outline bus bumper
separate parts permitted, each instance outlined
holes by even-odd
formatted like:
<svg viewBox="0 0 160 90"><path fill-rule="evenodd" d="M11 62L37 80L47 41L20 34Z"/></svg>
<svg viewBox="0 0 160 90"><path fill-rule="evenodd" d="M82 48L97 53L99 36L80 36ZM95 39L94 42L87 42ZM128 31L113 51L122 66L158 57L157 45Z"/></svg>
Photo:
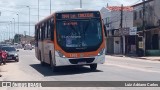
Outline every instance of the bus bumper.
<svg viewBox="0 0 160 90"><path fill-rule="evenodd" d="M56 62L56 66L62 66L77 65L82 65L97 64L103 64L105 61L105 54L103 55L93 57L89 57L77 58L65 58L57 56L55 56Z"/></svg>

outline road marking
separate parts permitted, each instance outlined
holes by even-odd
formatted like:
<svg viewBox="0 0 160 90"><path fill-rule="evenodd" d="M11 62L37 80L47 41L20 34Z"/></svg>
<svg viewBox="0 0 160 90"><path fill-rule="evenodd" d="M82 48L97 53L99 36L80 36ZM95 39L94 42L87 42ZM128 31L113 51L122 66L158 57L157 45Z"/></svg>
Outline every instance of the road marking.
<svg viewBox="0 0 160 90"><path fill-rule="evenodd" d="M109 65L118 67L130 69L135 70L144 71L142 72L147 72L160 73L160 71L150 70L147 68L147 69L135 67L130 66L126 66L122 65L112 64L107 63L104 65Z"/></svg>

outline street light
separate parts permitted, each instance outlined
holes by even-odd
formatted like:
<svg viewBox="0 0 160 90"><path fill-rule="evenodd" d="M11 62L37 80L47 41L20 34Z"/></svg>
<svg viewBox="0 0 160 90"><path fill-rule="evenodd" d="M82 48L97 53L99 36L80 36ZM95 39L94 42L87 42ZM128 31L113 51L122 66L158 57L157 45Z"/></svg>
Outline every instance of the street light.
<svg viewBox="0 0 160 90"><path fill-rule="evenodd" d="M39 0L38 1L38 22L39 20Z"/></svg>
<svg viewBox="0 0 160 90"><path fill-rule="evenodd" d="M25 6L28 7L29 11L29 37L30 35L30 6Z"/></svg>
<svg viewBox="0 0 160 90"><path fill-rule="evenodd" d="M10 35L9 24L7 24L6 28L7 30L5 31L9 32L7 34L8 40L10 40Z"/></svg>
<svg viewBox="0 0 160 90"><path fill-rule="evenodd" d="M12 29L12 21L10 21L10 32ZM10 36L12 36L11 31L10 34L9 32Z"/></svg>
<svg viewBox="0 0 160 90"><path fill-rule="evenodd" d="M19 14L17 14L18 18L18 44L19 42Z"/></svg>
<svg viewBox="0 0 160 90"><path fill-rule="evenodd" d="M82 8L82 0L80 0L80 8Z"/></svg>
<svg viewBox="0 0 160 90"><path fill-rule="evenodd" d="M146 44L146 39L145 26L145 1L147 0L142 0L143 4L143 27L142 25L143 29L143 56L147 55L144 53L146 53L146 49L145 42Z"/></svg>
<svg viewBox="0 0 160 90"><path fill-rule="evenodd" d="M50 1L50 15L51 13L51 0Z"/></svg>
<svg viewBox="0 0 160 90"><path fill-rule="evenodd" d="M13 39L15 44L15 38L14 40L15 34L15 18L13 18L14 22L14 34Z"/></svg>

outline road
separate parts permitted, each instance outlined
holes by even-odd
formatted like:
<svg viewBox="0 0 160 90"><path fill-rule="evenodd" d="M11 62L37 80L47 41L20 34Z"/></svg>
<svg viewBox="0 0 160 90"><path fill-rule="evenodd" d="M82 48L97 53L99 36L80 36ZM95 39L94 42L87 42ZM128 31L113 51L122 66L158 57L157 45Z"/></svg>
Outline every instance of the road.
<svg viewBox="0 0 160 90"><path fill-rule="evenodd" d="M23 51L25 50L20 50L19 53L20 58L20 62L8 62L7 65L4 65L0 67L1 71L0 73L4 76L1 78L0 79L2 81L160 81L160 62L158 61L154 61L144 60L126 57L120 57L106 56L106 63L98 66L98 70L94 72L91 72L89 67L63 67L59 68L59 71L55 73L50 70L52 69L48 66L50 65L41 66L39 61L35 58L35 54L34 50L29 50ZM148 88L144 89L147 90L147 89Z"/></svg>

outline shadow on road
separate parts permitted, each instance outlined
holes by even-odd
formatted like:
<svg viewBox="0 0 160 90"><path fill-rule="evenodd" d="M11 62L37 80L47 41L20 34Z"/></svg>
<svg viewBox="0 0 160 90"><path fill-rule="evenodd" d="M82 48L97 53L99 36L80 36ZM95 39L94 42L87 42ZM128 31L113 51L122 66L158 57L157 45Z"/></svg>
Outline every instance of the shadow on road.
<svg viewBox="0 0 160 90"><path fill-rule="evenodd" d="M6 63L18 63L14 60L9 60L11 61L6 61Z"/></svg>
<svg viewBox="0 0 160 90"><path fill-rule="evenodd" d="M75 66L64 66L66 67L62 66L64 67L59 67L57 72L54 72L52 71L50 66L48 65L43 66L39 64L31 64L33 65L29 65L40 73L45 76L50 76L65 75L78 74L87 73L91 73L92 72L89 67ZM96 72L103 72L99 70L95 70L97 71L93 71Z"/></svg>

